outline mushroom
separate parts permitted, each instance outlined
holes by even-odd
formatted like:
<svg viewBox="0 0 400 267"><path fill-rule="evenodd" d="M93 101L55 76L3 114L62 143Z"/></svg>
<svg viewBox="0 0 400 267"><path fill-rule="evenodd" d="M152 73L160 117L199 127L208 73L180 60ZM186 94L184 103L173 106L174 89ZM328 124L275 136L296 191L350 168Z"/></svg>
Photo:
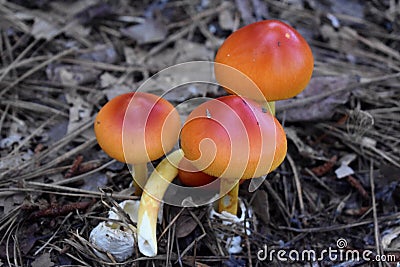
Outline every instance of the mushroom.
<svg viewBox="0 0 400 267"><path fill-rule="evenodd" d="M229 95L205 102L192 111L182 129L180 137L181 147L186 157L195 167L209 175L220 177L220 192L219 211L226 211L233 214L237 213L239 179L248 179L265 175L277 167L285 159L287 146L285 133L282 127L275 117L265 111L262 105L252 100L239 96Z"/></svg>
<svg viewBox="0 0 400 267"><path fill-rule="evenodd" d="M212 176L198 170L188 159L184 158L183 158L179 164L178 167L178 178L181 183L186 186L193 187L198 187L205 186L211 183L217 179L217 177Z"/></svg>
<svg viewBox="0 0 400 267"><path fill-rule="evenodd" d="M164 99L158 96L152 94L139 92L132 92L117 96L104 105L97 115L94 124L94 130L99 145L109 156L121 162L132 164L134 174L135 194L140 195L145 183L147 179L147 163L161 157L172 149L179 137L180 121L179 115L174 106Z"/></svg>
<svg viewBox="0 0 400 267"><path fill-rule="evenodd" d="M264 20L247 25L234 32L226 39L217 52L215 59L215 75L218 82L230 93L236 94L264 102L280 100L290 98L301 92L307 85L312 75L314 62L312 52L306 40L292 27L278 20ZM249 80L255 83L258 89L249 85ZM263 98L260 97L258 90L262 92ZM272 109L274 114L274 104Z"/></svg>
<svg viewBox="0 0 400 267"><path fill-rule="evenodd" d="M177 167L183 156L182 150L176 150L162 160L150 176L144 188L139 207L137 228L138 246L141 253L147 256L152 257L157 255L156 221L162 199L166 190L172 181L176 176L178 172Z"/></svg>

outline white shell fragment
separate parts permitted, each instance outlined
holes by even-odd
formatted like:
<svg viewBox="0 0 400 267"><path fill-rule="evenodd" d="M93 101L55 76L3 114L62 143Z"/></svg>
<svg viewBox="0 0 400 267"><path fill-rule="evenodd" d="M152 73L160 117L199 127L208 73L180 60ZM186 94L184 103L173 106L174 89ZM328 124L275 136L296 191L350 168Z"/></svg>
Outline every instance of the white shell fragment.
<svg viewBox="0 0 400 267"><path fill-rule="evenodd" d="M354 174L354 170L350 167L349 166L357 157L357 155L355 154L350 153L345 155L339 159L340 167L335 170L335 173L338 179L341 179L350 175Z"/></svg>
<svg viewBox="0 0 400 267"><path fill-rule="evenodd" d="M120 262L124 261L133 255L134 249L135 240L132 231L128 230L121 230L117 228L112 228L107 225L106 222L102 222L92 230L90 234L89 240L96 248L95 253L104 260L109 260L105 253L110 253L114 257L116 261Z"/></svg>
<svg viewBox="0 0 400 267"><path fill-rule="evenodd" d="M251 227L249 218L251 218L254 216L253 211L250 206L248 209L243 202L239 198L239 207L241 210L241 214L240 218L228 212L224 211L221 213L217 212L213 209L210 210L210 218L213 219L217 218L221 219L223 224L226 225L239 224L243 225L246 218L246 213L248 218L245 223L246 235L251 235L250 227ZM230 254L236 254L242 252L241 241L241 236L236 236L230 237L223 234L217 234L218 239L225 239L226 243L225 247Z"/></svg>
<svg viewBox="0 0 400 267"><path fill-rule="evenodd" d="M124 261L133 255L135 242L135 228L131 225L128 227L123 227L119 224L111 222L102 222L92 230L90 234L89 241L96 247L95 252L98 256L105 260L108 260L107 253L111 254L115 259L116 261L120 262ZM128 215L133 222L137 222L139 204L139 200L127 200L118 204ZM114 207L109 213L109 219L119 220L121 219Z"/></svg>
<svg viewBox="0 0 400 267"><path fill-rule="evenodd" d="M348 176L354 174L354 170L350 167L346 165L342 164L340 167L335 170L336 177L340 179Z"/></svg>

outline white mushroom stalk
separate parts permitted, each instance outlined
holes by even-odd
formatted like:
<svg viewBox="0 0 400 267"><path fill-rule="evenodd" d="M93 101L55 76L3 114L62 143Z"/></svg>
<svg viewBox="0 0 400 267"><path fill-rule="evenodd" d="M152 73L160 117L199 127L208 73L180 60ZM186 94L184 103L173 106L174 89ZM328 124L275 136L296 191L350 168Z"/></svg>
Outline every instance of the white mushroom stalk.
<svg viewBox="0 0 400 267"><path fill-rule="evenodd" d="M178 174L178 170L177 166L183 157L183 153L180 149L173 152L160 162L159 164L150 176L144 188L140 203L138 214L137 234L138 240L138 247L141 253L149 257L153 257L157 255L157 242L156 231L157 217L160 207L161 201L168 187L172 181Z"/></svg>

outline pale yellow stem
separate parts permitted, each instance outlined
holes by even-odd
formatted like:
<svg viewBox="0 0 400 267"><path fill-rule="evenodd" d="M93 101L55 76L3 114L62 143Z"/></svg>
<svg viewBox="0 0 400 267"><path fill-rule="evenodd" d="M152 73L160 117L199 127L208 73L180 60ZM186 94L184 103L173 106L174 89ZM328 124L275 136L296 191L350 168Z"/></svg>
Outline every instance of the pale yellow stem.
<svg viewBox="0 0 400 267"><path fill-rule="evenodd" d="M219 199L219 212L221 213L224 211L228 212L234 215L237 215L238 203L239 181L240 180L233 180L221 178L220 185L220 192L225 193L223 192L227 192L223 197Z"/></svg>
<svg viewBox="0 0 400 267"><path fill-rule="evenodd" d="M268 102L271 112L271 113L274 117L276 114L276 112L275 101L272 101Z"/></svg>
<svg viewBox="0 0 400 267"><path fill-rule="evenodd" d="M265 102L267 101L263 102L262 101L261 105L264 110L271 113L274 117L276 114L275 101Z"/></svg>
<svg viewBox="0 0 400 267"><path fill-rule="evenodd" d="M135 188L135 196L141 196L143 191L143 189L147 181L148 172L147 163L143 163L145 164L135 164L131 167L133 167L134 174L133 172L133 185Z"/></svg>
<svg viewBox="0 0 400 267"><path fill-rule="evenodd" d="M181 149L173 152L160 162L159 164L150 176L144 188L144 191L141 198L138 214L137 233L139 251L146 256L153 257L157 255L157 247L156 228L158 212L160 207L160 201L163 197L169 185L176 176L178 172L177 167L183 156Z"/></svg>

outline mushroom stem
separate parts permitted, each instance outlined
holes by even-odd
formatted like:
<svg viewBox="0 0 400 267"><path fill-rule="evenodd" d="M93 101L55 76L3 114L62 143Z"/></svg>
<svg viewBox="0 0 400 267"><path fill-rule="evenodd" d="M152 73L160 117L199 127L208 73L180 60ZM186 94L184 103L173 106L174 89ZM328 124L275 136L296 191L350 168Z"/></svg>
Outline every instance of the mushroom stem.
<svg viewBox="0 0 400 267"><path fill-rule="evenodd" d="M268 102L270 109L272 115L275 116L276 114L276 112L275 101L272 101Z"/></svg>
<svg viewBox="0 0 400 267"><path fill-rule="evenodd" d="M140 252L146 256L152 257L157 255L157 247L156 228L158 211L160 207L161 201L167 189L171 182L179 172L177 167L183 156L182 150L176 150L167 156L167 158L163 159L152 173L149 178L144 188L144 191L141 198L138 214L137 232L138 240L138 245Z"/></svg>
<svg viewBox="0 0 400 267"><path fill-rule="evenodd" d="M144 164L133 164L133 185L135 188L135 196L141 196L143 191L143 187L144 187L147 181L148 172L147 163L142 163Z"/></svg>
<svg viewBox="0 0 400 267"><path fill-rule="evenodd" d="M262 108L264 112L270 112L274 117L276 114L275 101L270 101L268 102L263 102L261 105Z"/></svg>
<svg viewBox="0 0 400 267"><path fill-rule="evenodd" d="M219 199L219 212L221 213L224 211L228 212L234 215L237 215L238 203L239 184L239 180L234 180L221 178L220 185L220 192L227 192L223 197Z"/></svg>

